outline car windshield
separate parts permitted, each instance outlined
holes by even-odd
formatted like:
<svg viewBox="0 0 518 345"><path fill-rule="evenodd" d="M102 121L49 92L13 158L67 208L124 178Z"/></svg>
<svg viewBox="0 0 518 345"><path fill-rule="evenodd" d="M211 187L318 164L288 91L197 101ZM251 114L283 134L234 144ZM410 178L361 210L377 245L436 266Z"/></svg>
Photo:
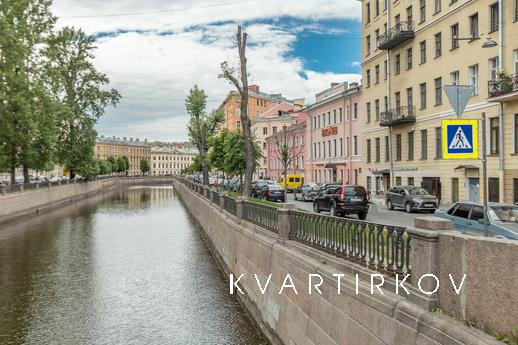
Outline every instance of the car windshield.
<svg viewBox="0 0 518 345"><path fill-rule="evenodd" d="M417 187L413 187L415 188L409 188L407 189L410 195L429 195L429 194L425 189Z"/></svg>
<svg viewBox="0 0 518 345"><path fill-rule="evenodd" d="M281 190L283 189L280 185L276 184L271 184L267 187L271 190Z"/></svg>
<svg viewBox="0 0 518 345"><path fill-rule="evenodd" d="M492 219L496 221L509 222L517 222L518 220L518 206L494 206L489 208L489 214Z"/></svg>

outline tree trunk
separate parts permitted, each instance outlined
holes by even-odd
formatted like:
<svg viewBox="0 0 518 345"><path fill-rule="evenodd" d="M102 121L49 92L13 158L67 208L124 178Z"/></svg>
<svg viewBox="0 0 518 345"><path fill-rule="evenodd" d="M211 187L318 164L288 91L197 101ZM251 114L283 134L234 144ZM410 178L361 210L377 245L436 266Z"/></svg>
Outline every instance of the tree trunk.
<svg viewBox="0 0 518 345"><path fill-rule="evenodd" d="M284 201L286 204L287 200L287 166L284 170Z"/></svg>
<svg viewBox="0 0 518 345"><path fill-rule="evenodd" d="M10 173L11 185L14 185L16 182L16 169L13 165L10 170Z"/></svg>
<svg viewBox="0 0 518 345"><path fill-rule="evenodd" d="M29 170L29 168L25 165L23 165L23 171L24 183L30 183Z"/></svg>
<svg viewBox="0 0 518 345"><path fill-rule="evenodd" d="M207 186L209 185L209 174L208 167L206 163L202 161L202 168L203 180L203 184Z"/></svg>

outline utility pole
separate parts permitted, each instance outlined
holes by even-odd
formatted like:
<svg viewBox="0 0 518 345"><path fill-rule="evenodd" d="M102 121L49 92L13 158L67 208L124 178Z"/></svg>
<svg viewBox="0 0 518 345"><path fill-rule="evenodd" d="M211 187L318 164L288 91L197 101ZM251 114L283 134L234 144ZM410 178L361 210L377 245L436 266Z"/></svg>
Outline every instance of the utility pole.
<svg viewBox="0 0 518 345"><path fill-rule="evenodd" d="M489 232L488 221L489 223L488 214L488 201L487 170L487 158L486 135L486 114L484 111L482 114L482 158L483 180L483 187L484 185L483 194L484 216L484 234L487 238L489 236Z"/></svg>

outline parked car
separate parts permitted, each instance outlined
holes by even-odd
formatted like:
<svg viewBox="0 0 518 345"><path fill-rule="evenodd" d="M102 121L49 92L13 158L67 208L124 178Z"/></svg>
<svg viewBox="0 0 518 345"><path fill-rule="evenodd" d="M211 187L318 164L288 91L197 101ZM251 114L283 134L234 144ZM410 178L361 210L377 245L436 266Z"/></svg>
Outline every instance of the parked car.
<svg viewBox="0 0 518 345"><path fill-rule="evenodd" d="M254 180L252 181L251 190L251 196L257 198L259 197L259 193L262 188L267 185L271 185L275 184L275 182L270 180Z"/></svg>
<svg viewBox="0 0 518 345"><path fill-rule="evenodd" d="M292 175L288 174L287 177L287 181L286 185L287 191L291 191L298 190L301 186L303 182L303 178L299 175ZM284 177L282 177L280 183L279 183L282 188L284 188L285 184Z"/></svg>
<svg viewBox="0 0 518 345"><path fill-rule="evenodd" d="M423 188L415 186L395 186L388 191L385 196L385 201L388 209L393 211L394 207L403 207L406 212L410 213L414 211L427 211L433 214L438 208L438 200L435 196L431 195Z"/></svg>
<svg viewBox="0 0 518 345"><path fill-rule="evenodd" d="M447 211L439 210L435 216L451 220L453 222L455 230L464 233L474 235L484 236L484 211L483 204L474 202L457 202L450 207ZM489 233L492 237L518 240L518 206L509 204L492 203L488 203L488 215L489 225L488 227Z"/></svg>
<svg viewBox="0 0 518 345"><path fill-rule="evenodd" d="M329 211L331 216L340 216L352 214L357 214L359 219L365 220L367 216L369 208L368 193L366 189L362 186L356 185L327 185L326 187L321 189L318 195L313 202L313 208L315 212L319 213L322 211Z"/></svg>
<svg viewBox="0 0 518 345"><path fill-rule="evenodd" d="M270 184L266 183L268 184L263 184L258 191L258 196L256 196L260 199L264 199L270 201L278 201L285 202L285 199L284 188L282 187L278 184Z"/></svg>
<svg viewBox="0 0 518 345"><path fill-rule="evenodd" d="M300 197L302 201L314 201L322 187L319 183L310 182L305 184L301 186L300 190ZM298 194L299 192L294 190L294 199L298 201Z"/></svg>

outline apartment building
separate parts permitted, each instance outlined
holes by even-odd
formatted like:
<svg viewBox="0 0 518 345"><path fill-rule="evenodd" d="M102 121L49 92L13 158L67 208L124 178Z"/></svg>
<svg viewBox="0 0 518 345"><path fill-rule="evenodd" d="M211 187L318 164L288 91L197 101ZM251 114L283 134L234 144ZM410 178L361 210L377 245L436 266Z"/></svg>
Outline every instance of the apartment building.
<svg viewBox="0 0 518 345"><path fill-rule="evenodd" d="M280 94L271 94L260 91L260 87L257 85L250 85L249 88L248 115L253 120L257 116L264 113L270 109L276 106L284 103L294 105L301 101L303 107L303 100L297 100L293 101L285 98ZM226 128L230 130L235 130L241 128L241 108L241 99L240 94L236 91L231 91L218 108L224 115L224 121L221 126L221 128Z"/></svg>
<svg viewBox="0 0 518 345"><path fill-rule="evenodd" d="M125 156L128 158L130 164L128 172L131 174L137 174L141 173L140 168L140 160L150 160L151 146L145 138L142 142L139 138L115 137L116 136L110 137L101 136L96 139L96 143L94 147L94 155L96 158L104 160L110 157L118 158Z"/></svg>
<svg viewBox="0 0 518 345"><path fill-rule="evenodd" d="M151 147L150 174L155 176L164 175L177 175L181 173L181 171L191 165L194 161L196 154L198 153L197 150L191 147L183 148L173 148L165 146L160 147Z"/></svg>
<svg viewBox="0 0 518 345"><path fill-rule="evenodd" d="M480 201L483 194L481 160L445 160L442 156L441 120L457 118L442 88L446 85L471 85L475 89L462 115L462 119L480 119L483 112L487 115L488 182L489 201L518 202L518 67L518 5L516 0L495 1L491 0L362 0L362 101L367 113L363 133L363 182L371 192L382 193L392 185L420 185L440 198L442 204L463 200Z"/></svg>
<svg viewBox="0 0 518 345"><path fill-rule="evenodd" d="M360 183L361 165L361 149L362 145L361 132L365 124L365 114L361 100L361 87L356 83L334 83L327 89L316 94L316 102L306 108L307 114L307 131L306 160L305 180L319 182L335 182L355 184Z"/></svg>

